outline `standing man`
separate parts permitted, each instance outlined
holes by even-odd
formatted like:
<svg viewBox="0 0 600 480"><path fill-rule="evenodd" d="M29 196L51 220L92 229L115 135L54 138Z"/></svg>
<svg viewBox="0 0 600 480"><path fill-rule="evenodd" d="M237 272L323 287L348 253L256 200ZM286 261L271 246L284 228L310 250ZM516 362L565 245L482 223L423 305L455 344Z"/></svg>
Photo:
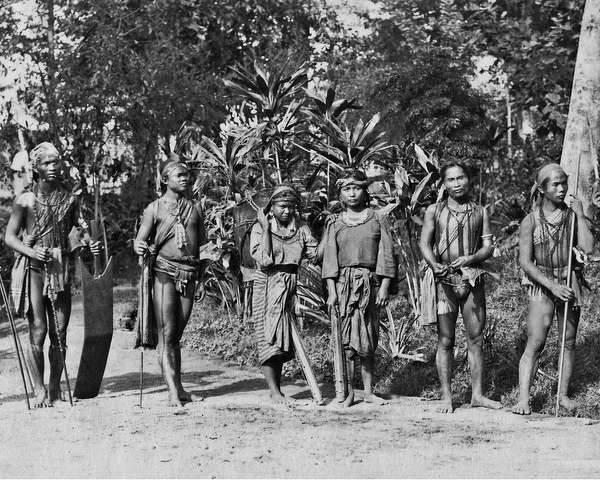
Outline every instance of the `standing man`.
<svg viewBox="0 0 600 480"><path fill-rule="evenodd" d="M73 255L69 248L69 233L73 227L86 225L80 216L78 199L61 184L62 165L58 151L51 143L43 142L30 152L34 182L31 188L26 189L16 197L6 233L6 245L17 253L12 277L12 294L17 314L28 317L30 349L27 355L33 378L35 393L35 406L40 407L51 406L58 400L63 400L60 388L60 378L64 367L61 349L66 350L66 336L71 310L71 298L70 287ZM47 332L50 338L49 356L50 374L48 389L44 385L44 365L43 348ZM94 255L100 255L100 242L92 242L90 247Z"/></svg>
<svg viewBox="0 0 600 480"><path fill-rule="evenodd" d="M158 331L157 345L149 346L157 346L158 362L168 389L169 405L174 406L182 406L184 402L192 401L191 395L183 389L181 378L181 358L180 341L190 316L195 292L201 297L204 291L203 272L199 258L199 248L206 243L206 238L202 212L199 205L186 198L190 185L190 176L189 167L174 153L161 171L161 180L166 189L164 194L145 209L139 231L134 243L134 250L138 255L143 256L150 279L142 279L141 286L151 285L141 298L152 298L152 302L139 302L149 307L149 312L142 313L139 324L153 313ZM145 325L144 330L149 331L149 325Z"/></svg>
<svg viewBox="0 0 600 480"><path fill-rule="evenodd" d="M563 331L564 325L565 302L571 302L566 329L564 352L563 374L559 388L559 404L571 412L576 409L576 403L568 397L568 389L573 370L575 355L575 342L581 306L582 265L576 266L573 272L568 272L568 258L574 253L569 251L570 235L573 220L575 224L574 245L586 254L591 252L594 246L594 238L587 224L581 201L571 195L570 203L574 218L567 204L568 177L560 165L554 163L542 167L537 173L533 189L534 200L532 211L522 220L519 241L519 261L529 286L530 300L527 324L527 343L519 365L519 379L520 395L518 403L512 408L513 414L530 415L530 390L555 312L558 318L559 333ZM567 286L567 276L571 275L571 287Z"/></svg>
<svg viewBox="0 0 600 480"><path fill-rule="evenodd" d="M467 166L459 162L452 161L443 165L439 171L449 198L427 207L420 242L421 252L435 278L437 301L436 305L438 336L438 346L436 362L442 390L442 398L438 413L453 413L451 384L453 353L455 341L455 331L459 308L462 313L467 341L469 366L471 371L472 389L471 406L499 409L502 405L483 396L482 389L484 373L483 338L486 316L485 296L483 278L485 271L480 264L492 255L493 249L488 215L485 209L470 201L468 195L470 185Z"/></svg>

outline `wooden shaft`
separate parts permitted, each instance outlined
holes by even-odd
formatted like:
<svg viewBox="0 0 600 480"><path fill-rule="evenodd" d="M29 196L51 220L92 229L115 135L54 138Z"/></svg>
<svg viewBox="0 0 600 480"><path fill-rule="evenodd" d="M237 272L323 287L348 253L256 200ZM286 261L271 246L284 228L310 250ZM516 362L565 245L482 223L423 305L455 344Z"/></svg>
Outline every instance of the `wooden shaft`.
<svg viewBox="0 0 600 480"><path fill-rule="evenodd" d="M25 376L24 367L22 361L22 352L19 347L20 347L20 343L18 340L18 333L14 319L10 307L8 300L8 296L4 286L4 283L2 279L0 279L0 286L2 298L4 305L6 309L13 336L14 342L23 383L24 388L25 392L26 401L28 410L31 410L29 399L29 393L27 387Z"/></svg>
<svg viewBox="0 0 600 480"><path fill-rule="evenodd" d="M563 317L563 326L561 334L561 338L559 360L558 381L556 399L555 417L558 417L560 405L560 392L563 374L563 367L565 351L566 330L569 314L570 301L565 302ZM570 236L569 239L568 262L566 284L567 287L572 287L572 281L573 255L576 217L574 212L572 212ZM575 196L577 194L579 179L579 169L581 157L581 151L578 158L577 173L575 183Z"/></svg>
<svg viewBox="0 0 600 480"><path fill-rule="evenodd" d="M320 389L313 370L300 337L297 325L294 319L290 319L291 331L292 339L298 359L299 359L304 374L310 389L313 397L317 403L321 404L323 401Z"/></svg>
<svg viewBox="0 0 600 480"><path fill-rule="evenodd" d="M347 372L343 349L339 313L336 307L331 307L329 312L331 324L331 342L333 349L335 386L336 394L336 400L341 403L345 400L347 393Z"/></svg>

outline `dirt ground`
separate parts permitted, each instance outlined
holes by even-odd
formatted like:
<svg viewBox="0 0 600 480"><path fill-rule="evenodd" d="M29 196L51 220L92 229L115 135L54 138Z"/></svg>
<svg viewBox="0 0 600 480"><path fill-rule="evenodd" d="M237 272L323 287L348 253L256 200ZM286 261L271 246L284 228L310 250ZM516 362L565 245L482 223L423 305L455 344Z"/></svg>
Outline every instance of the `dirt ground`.
<svg viewBox="0 0 600 480"><path fill-rule="evenodd" d="M4 316L0 325L0 477L137 478L201 477L284 478L439 477L456 478L495 477L600 477L600 422L577 418L555 418L538 415L523 418L504 411L487 411L460 406L452 416L435 413L435 403L412 397L392 398L389 405L375 408L362 403L342 412L334 403L319 407L310 400L306 383L286 383L283 390L297 400L292 407L270 405L260 372L256 369L243 369L209 359L193 351L183 350L184 387L204 399L176 409L168 407L154 352L145 353L145 386L142 409L139 405L139 379L140 353L133 349L134 333L116 328L100 396L76 402L72 409L66 402L51 408L27 411L10 328ZM68 371L74 388L83 337L81 297L76 297L69 334ZM25 324L19 323L22 341L26 342ZM323 389L326 397L333 398L331 387Z"/></svg>

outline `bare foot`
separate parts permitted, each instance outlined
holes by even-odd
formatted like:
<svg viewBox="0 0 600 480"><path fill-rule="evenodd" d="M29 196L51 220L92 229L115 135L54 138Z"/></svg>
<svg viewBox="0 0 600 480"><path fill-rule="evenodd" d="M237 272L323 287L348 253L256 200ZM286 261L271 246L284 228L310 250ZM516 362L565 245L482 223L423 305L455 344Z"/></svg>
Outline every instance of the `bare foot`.
<svg viewBox="0 0 600 480"><path fill-rule="evenodd" d="M349 393L342 405L343 408L347 408L352 406L355 402L354 401L354 393L353 391Z"/></svg>
<svg viewBox="0 0 600 480"><path fill-rule="evenodd" d="M186 391L183 388L178 391L178 398L183 402L192 402L195 400L194 399L191 394Z"/></svg>
<svg viewBox="0 0 600 480"><path fill-rule="evenodd" d="M175 394L174 394L170 392L168 396L168 398L169 406L174 407L183 407L183 404L176 392Z"/></svg>
<svg viewBox="0 0 600 480"><path fill-rule="evenodd" d="M36 408L53 407L52 403L48 400L48 396L47 391L45 388L36 395L33 403Z"/></svg>
<svg viewBox="0 0 600 480"><path fill-rule="evenodd" d="M453 413L454 409L453 408L452 399L446 399L442 398L440 403L436 409L437 413Z"/></svg>
<svg viewBox="0 0 600 480"><path fill-rule="evenodd" d="M372 393L368 394L365 394L364 398L364 402L373 404L378 405L386 405L390 402Z"/></svg>
<svg viewBox="0 0 600 480"><path fill-rule="evenodd" d="M280 392L270 392L270 399L273 404L289 404L291 400L286 397Z"/></svg>
<svg viewBox="0 0 600 480"><path fill-rule="evenodd" d="M565 395L564 395L560 397L559 402L560 406L566 409L567 411L572 412L576 410L577 408L577 403Z"/></svg>
<svg viewBox="0 0 600 480"><path fill-rule="evenodd" d="M59 389L57 390L53 389L49 389L49 400L52 405L60 401L60 402L64 402L69 401L65 392Z"/></svg>
<svg viewBox="0 0 600 480"><path fill-rule="evenodd" d="M500 402L494 401L485 397L481 396L479 397L472 397L471 403L472 407L477 408L484 408L493 409L497 410L502 408L502 404Z"/></svg>
<svg viewBox="0 0 600 480"><path fill-rule="evenodd" d="M529 400L525 400L521 400L511 408L512 413L520 415L530 415L531 413L531 408L529 404Z"/></svg>

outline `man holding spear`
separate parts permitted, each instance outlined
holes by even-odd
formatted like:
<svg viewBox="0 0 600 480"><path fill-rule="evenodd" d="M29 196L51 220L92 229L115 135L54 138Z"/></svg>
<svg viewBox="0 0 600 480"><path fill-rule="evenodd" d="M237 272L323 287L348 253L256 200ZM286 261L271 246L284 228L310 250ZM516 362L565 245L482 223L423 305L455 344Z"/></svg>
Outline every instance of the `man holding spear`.
<svg viewBox="0 0 600 480"><path fill-rule="evenodd" d="M140 329L140 347L157 347L158 362L168 389L169 406L180 407L185 403L192 401L192 396L183 389L181 378L181 358L180 341L190 316L195 294L200 298L204 294L203 266L199 258L200 249L206 242L203 214L200 206L186 197L190 186L190 168L177 154L173 154L161 170L161 182L166 188L165 193L146 208L134 245L134 250L144 261L140 293L139 325Z"/></svg>
<svg viewBox="0 0 600 480"><path fill-rule="evenodd" d="M525 217L521 224L519 243L520 248L519 261L526 276L524 281L530 288L530 303L527 323L528 337L526 347L520 361L519 370L520 397L518 402L512 409L513 413L527 415L531 413L529 392L556 310L560 332L565 332L563 336L562 374L558 388L558 403L569 411L576 409L576 403L568 397L568 388L573 370L575 353L575 339L580 316L582 272L581 263L569 270L569 259L572 255L570 237L578 250L587 254L593 250L594 239L585 219L581 201L570 194L570 210L567 204L567 176L561 166L553 163L545 166L538 170L532 192L533 205L531 213Z"/></svg>
<svg viewBox="0 0 600 480"><path fill-rule="evenodd" d="M57 400L64 400L60 387L60 380L63 369L68 383L64 362L66 351L66 336L71 310L70 284L72 271L72 255L69 243L69 235L72 228L86 224L80 216L78 199L63 186L61 177L62 165L58 150L51 144L44 141L30 152L34 181L33 185L16 197L6 232L6 245L17 252L12 274L12 292L17 314L26 316L29 322L30 349L28 359L33 378L35 397L34 405L38 407L52 406ZM49 356L50 374L48 389L44 385L44 365L43 348L47 332L50 338ZM90 249L95 256L100 254L100 242L90 242Z"/></svg>

